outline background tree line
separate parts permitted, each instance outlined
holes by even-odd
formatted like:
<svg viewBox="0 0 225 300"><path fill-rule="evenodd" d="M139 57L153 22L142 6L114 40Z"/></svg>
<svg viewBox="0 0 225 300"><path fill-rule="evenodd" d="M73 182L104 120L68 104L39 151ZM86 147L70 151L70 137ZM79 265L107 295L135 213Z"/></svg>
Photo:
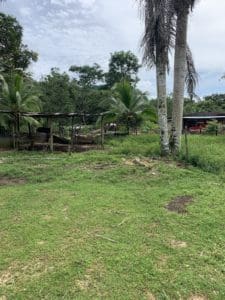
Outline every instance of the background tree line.
<svg viewBox="0 0 225 300"><path fill-rule="evenodd" d="M35 80L28 71L28 67L32 62L36 62L38 58L38 53L28 49L28 46L22 43L23 33L23 29L14 17L0 13L0 72L2 76L1 85L1 94L0 109L18 112L24 110L37 111L37 106L25 105L21 105L21 99L28 99L27 95L37 95L40 101L39 111L48 112L76 112L82 114L91 114L93 115L112 110L112 103L116 93L118 98L120 98L118 91L113 87L122 81L124 82L124 90L128 89L126 83L129 83L130 92L134 89L141 93L136 86L139 79L138 74L139 68L141 67L136 56L129 51L126 52L122 51L111 54L109 61L109 67L107 73L97 64L80 66L76 65L71 66L67 72L62 72L56 68L52 68L50 73L39 80ZM6 114L1 117L1 124L5 126L6 122ZM88 122L96 122L97 117L90 116ZM7 94L3 91L7 89ZM83 120L84 123L88 120Z"/></svg>
<svg viewBox="0 0 225 300"><path fill-rule="evenodd" d="M123 118L127 119L128 114L132 115L136 115L136 124L140 124L140 117L137 113L137 108L144 107L152 113L156 112L159 106L159 95L157 99L152 99L146 94L138 90L137 85L139 80L138 76L138 72L141 66L136 56L130 51L123 51L112 53L109 60L107 73L97 64L80 66L76 65L71 66L67 72L62 72L56 68L52 68L50 73L39 80L35 80L28 71L30 64L37 61L39 55L34 51L30 50L22 41L23 35L23 29L14 17L0 13L0 72L3 77L1 81L1 94L0 109L19 111L25 109L30 111L57 112L75 112L83 114L98 114L104 112L113 112L119 114L118 110L120 107L121 113L119 119ZM225 110L225 94L208 96L201 100L195 101L192 97L184 99L184 113L198 112L203 111L217 111L221 112ZM167 108L166 121L173 116L173 97L168 95L164 104L164 93L159 115ZM163 37L153 35L152 48L146 48L146 57L147 61L157 62L159 58L155 57L156 53L156 45L153 44ZM1 124L5 126L10 126L11 119L7 120L6 116L1 116ZM83 120L84 124L87 121L92 123L96 122L97 118L92 116L87 120ZM5 81L8 86L8 92L4 94L3 87ZM116 84L121 82L130 83L118 86L114 88ZM160 20L158 20L155 29L156 31ZM145 40L150 33L146 32ZM31 98L36 100L36 106L34 101L30 101ZM147 56L147 53L151 53L152 57ZM133 105L138 98L138 104ZM141 119L147 120L148 117L143 118L143 115ZM161 47L167 47L163 43ZM130 123L134 122L133 118ZM62 124L66 122L62 120Z"/></svg>

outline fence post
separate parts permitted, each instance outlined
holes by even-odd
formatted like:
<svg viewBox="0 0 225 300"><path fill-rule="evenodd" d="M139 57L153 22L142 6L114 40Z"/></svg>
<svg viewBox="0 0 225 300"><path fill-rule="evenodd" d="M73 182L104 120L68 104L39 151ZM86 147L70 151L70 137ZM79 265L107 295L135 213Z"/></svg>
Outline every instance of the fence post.
<svg viewBox="0 0 225 300"><path fill-rule="evenodd" d="M53 134L53 128L52 121L52 117L49 118L50 132L50 136L49 140L50 146L50 151L53 152L54 148L53 143L54 145Z"/></svg>
<svg viewBox="0 0 225 300"><path fill-rule="evenodd" d="M104 126L103 125L104 115L102 115L101 118L101 147L104 148L104 127L103 129Z"/></svg>
<svg viewBox="0 0 225 300"><path fill-rule="evenodd" d="M16 149L19 150L20 142L20 113L18 112L16 112L16 131L15 129L16 137Z"/></svg>
<svg viewBox="0 0 225 300"><path fill-rule="evenodd" d="M187 166L189 160L189 156L188 141L188 130L186 125L185 130L185 162Z"/></svg>
<svg viewBox="0 0 225 300"><path fill-rule="evenodd" d="M72 116L71 126L72 124L71 133L71 140L69 146L69 154L71 155L72 150L73 152L74 140L74 116Z"/></svg>

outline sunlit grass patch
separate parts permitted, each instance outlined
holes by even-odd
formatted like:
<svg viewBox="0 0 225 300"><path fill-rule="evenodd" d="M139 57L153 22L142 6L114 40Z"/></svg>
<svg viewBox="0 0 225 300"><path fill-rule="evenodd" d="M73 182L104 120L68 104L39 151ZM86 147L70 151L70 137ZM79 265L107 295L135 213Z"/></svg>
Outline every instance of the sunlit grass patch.
<svg viewBox="0 0 225 300"><path fill-rule="evenodd" d="M17 153L6 153L2 156L1 175L13 178L26 178L24 185L4 185L0 187L0 297L4 296L8 299L164 299L196 299L201 296L207 299L225 299L224 275L225 265L224 245L225 241L223 212L225 208L224 193L225 184L222 177L192 167L184 168L182 164L178 166L176 162L159 160L137 149L151 148L151 137L129 137L123 146L119 140L109 142L104 151L70 155L66 154ZM167 206L173 199L192 197L193 201L185 207L185 214L167 210ZM133 141L133 153L125 154L123 150L129 142L131 150ZM157 145L157 140L153 137L153 145Z"/></svg>

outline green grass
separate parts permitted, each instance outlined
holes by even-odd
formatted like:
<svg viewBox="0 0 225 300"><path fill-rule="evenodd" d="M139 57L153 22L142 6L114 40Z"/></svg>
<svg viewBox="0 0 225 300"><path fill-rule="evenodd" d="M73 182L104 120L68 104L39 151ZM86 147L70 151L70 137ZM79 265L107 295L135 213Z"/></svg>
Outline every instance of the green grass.
<svg viewBox="0 0 225 300"><path fill-rule="evenodd" d="M198 167L206 171L223 174L225 170L225 136L223 135L216 136L204 135L188 135L189 147L189 157L188 161L193 165ZM183 154L181 159L184 159L184 149L182 149Z"/></svg>
<svg viewBox="0 0 225 300"><path fill-rule="evenodd" d="M188 148L189 152L188 163L205 171L214 173L222 175L225 173L225 135L214 136L216 135L188 135ZM142 135L138 136L130 136L126 138L113 139L107 143L109 148L109 152L113 154L131 155L136 156L140 155L153 157L157 158L160 156L159 139L159 135ZM184 141L183 139L181 154L178 159L182 161L186 160Z"/></svg>
<svg viewBox="0 0 225 300"><path fill-rule="evenodd" d="M225 253L224 212L225 208L224 193L225 183L222 177L193 167L185 169L170 161L149 160L149 168L131 163L136 155L145 161L144 156L158 155L158 137L141 136L110 141L104 151L69 155L65 154L22 153L6 152L1 154L0 177L8 180L23 179L25 183L11 186L5 185L0 187L0 299L4 296L8 299L151 299L188 299L193 296L201 296L207 299L225 299ZM172 198L189 194L195 200L188 208L188 213L183 215L166 211L165 206Z"/></svg>
<svg viewBox="0 0 225 300"><path fill-rule="evenodd" d="M134 156L134 155L138 156L140 155L144 156L159 157L160 155L159 140L159 136L154 134L154 135L143 134L143 135L123 137L109 140L107 143L107 148L110 154L132 155Z"/></svg>

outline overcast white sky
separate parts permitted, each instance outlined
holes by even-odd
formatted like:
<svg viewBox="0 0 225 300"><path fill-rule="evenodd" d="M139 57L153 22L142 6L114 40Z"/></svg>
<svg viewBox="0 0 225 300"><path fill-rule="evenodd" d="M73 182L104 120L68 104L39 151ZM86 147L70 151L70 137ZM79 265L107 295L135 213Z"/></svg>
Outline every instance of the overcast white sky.
<svg viewBox="0 0 225 300"><path fill-rule="evenodd" d="M99 63L106 70L111 51L131 50L141 58L141 53L139 49L139 44L143 29L139 18L137 5L135 0L8 0L0 6L4 12L15 16L24 28L24 43L28 44L29 48L39 53L39 61L31 66L32 71L37 78L50 72L51 67L58 67L63 71L67 71L72 64L76 65ZM213 93L225 93L225 82L219 79L225 71L225 0L200 0L190 19L189 43L193 51L194 57L200 77L198 93L201 96ZM155 95L155 80L154 71L142 69L140 73L141 80L139 84L140 88L147 91L153 96ZM169 79L169 92L171 92L171 79Z"/></svg>

